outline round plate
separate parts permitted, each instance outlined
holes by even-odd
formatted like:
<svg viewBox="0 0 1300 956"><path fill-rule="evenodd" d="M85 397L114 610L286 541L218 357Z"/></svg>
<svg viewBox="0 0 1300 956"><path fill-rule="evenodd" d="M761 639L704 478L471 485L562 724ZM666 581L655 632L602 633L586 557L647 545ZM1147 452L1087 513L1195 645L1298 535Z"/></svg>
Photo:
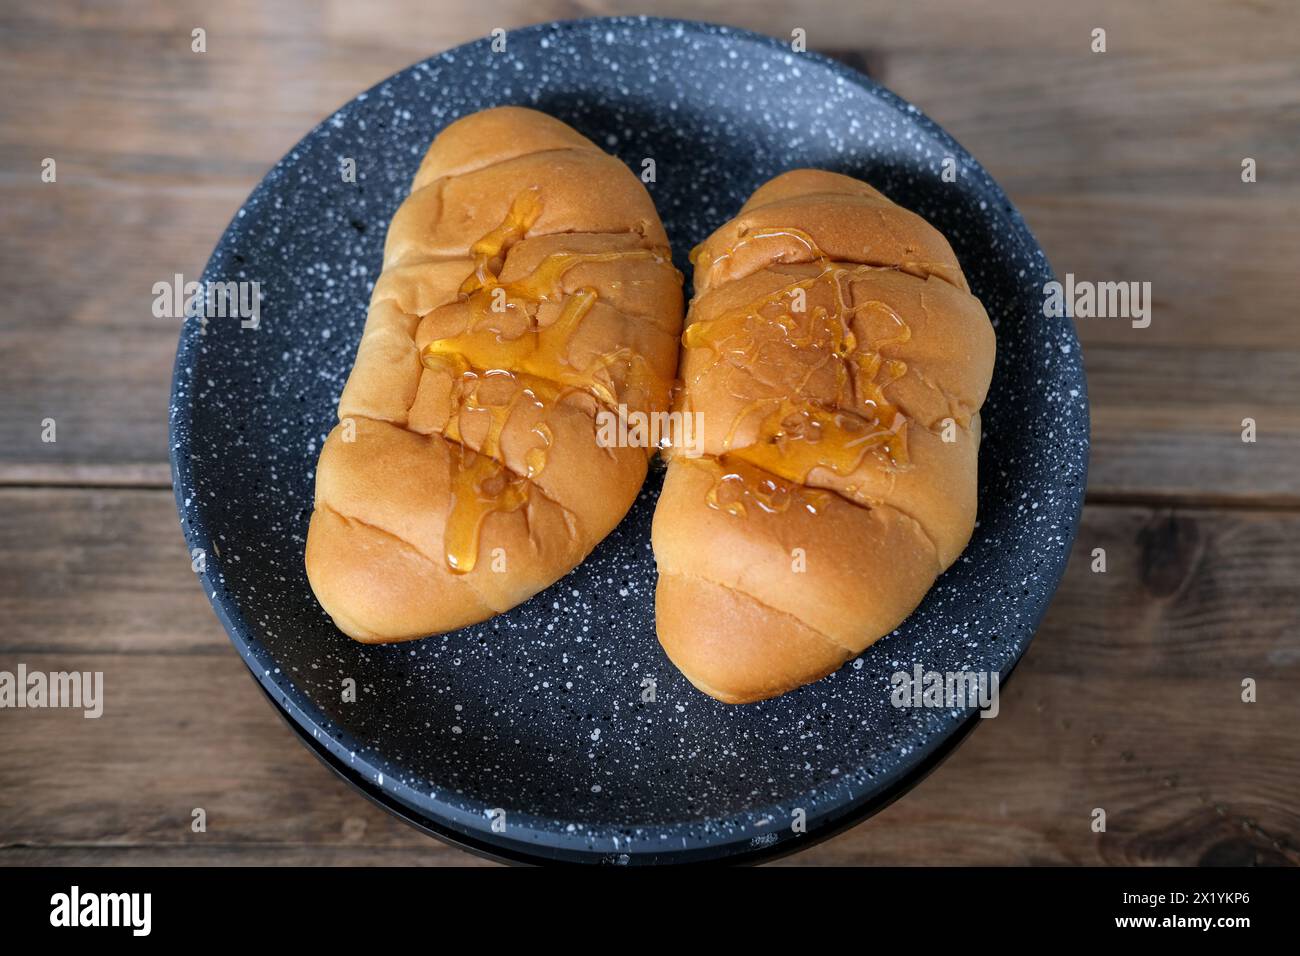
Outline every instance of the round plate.
<svg viewBox="0 0 1300 956"><path fill-rule="evenodd" d="M176 361L171 410L173 482L187 542L205 552L204 586L231 639L261 684L324 758L371 796L429 832L507 859L643 863L756 858L789 852L870 813L907 788L970 728L975 711L892 707L891 674L924 670L1009 672L1026 648L1064 569L1080 513L1087 464L1088 406L1078 343L1069 320L1043 316L1043 290L1051 268L1018 213L977 161L919 111L847 67L758 35L699 23L638 18L581 20L512 31L502 53L481 40L416 64L347 104L305 137L258 185L221 239L203 275L208 282L258 282L262 298L257 329L231 317L185 322ZM524 605L473 628L394 646L361 646L337 631L312 596L302 563L316 461L353 360L388 225L431 138L455 118L501 103L527 105L558 116L639 171L654 158L657 180L649 185L684 273L688 250L733 214L759 184L790 167L822 167L862 178L931 221L948 237L998 333L997 365L983 414L978 525L970 546L903 626L830 677L774 700L741 707L720 704L693 689L664 656L654 636L655 573L649 533L662 473L655 468L629 515L578 569ZM355 183L340 175L346 159L355 161Z"/></svg>

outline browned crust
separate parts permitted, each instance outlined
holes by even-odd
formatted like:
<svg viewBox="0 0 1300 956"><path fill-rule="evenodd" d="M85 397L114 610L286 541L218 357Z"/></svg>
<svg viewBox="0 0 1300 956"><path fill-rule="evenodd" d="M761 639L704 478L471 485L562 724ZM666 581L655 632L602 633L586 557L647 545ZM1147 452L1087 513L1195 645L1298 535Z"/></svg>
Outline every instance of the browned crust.
<svg viewBox="0 0 1300 956"><path fill-rule="evenodd" d="M474 270L470 246L506 220L516 196L533 189L540 199L540 213L522 238L507 250L500 274L503 282L528 273L549 254L648 251L656 255L581 263L563 276L561 296L592 289L598 297L568 344L578 362L622 346L640 355L657 390L666 393L675 373L682 308L680 278L667 259L667 240L653 204L635 174L565 124L536 111L507 106L455 121L435 139L388 231L383 272L377 281L356 361L339 403L339 423L324 443L317 471L315 506L306 547L307 576L322 606L348 636L367 642L405 640L464 627L510 608L546 587L573 568L624 516L644 480L647 450L597 447L594 418L601 402L578 389L565 392L541 410L526 402L506 420L494 450L475 419L455 439L445 434L453 414L449 371L423 367L419 351L429 342L464 331L468 313L460 288ZM470 573L453 573L444 553L454 476L466 460L461 448L488 452L528 486L526 505L488 514L481 527L477 566ZM545 468L528 479L529 433L543 423L553 436ZM541 302L536 321L544 328L561 314L563 299ZM618 398L647 406L654 388L628 388Z"/></svg>
<svg viewBox="0 0 1300 956"><path fill-rule="evenodd" d="M866 325L870 302L904 319L910 338L879 348L882 358L904 363L908 372L885 387L885 397L908 417L906 465L883 454L867 454L849 474L815 467L794 490L813 493L815 515L800 499L772 511L750 505L741 518L708 503L719 473L716 457L755 442L763 416L752 412L754 396L787 397L840 408L833 367L807 369L793 352L757 338L750 352L720 356L708 348L685 348L682 359L683 408L703 414L705 463L678 457L671 460L654 521L653 544L660 575L656 604L658 637L672 660L696 686L722 701L740 703L764 699L825 676L901 623L968 543L975 522L980 412L991 377L996 340L984 309L972 295L948 242L922 218L898 207L865 183L824 171L797 170L778 177L756 191L738 216L711 235L696 252L696 293L686 324L714 320L834 266L851 312L858 347L866 348L880 335ZM809 309L834 306L827 287L809 285Z"/></svg>

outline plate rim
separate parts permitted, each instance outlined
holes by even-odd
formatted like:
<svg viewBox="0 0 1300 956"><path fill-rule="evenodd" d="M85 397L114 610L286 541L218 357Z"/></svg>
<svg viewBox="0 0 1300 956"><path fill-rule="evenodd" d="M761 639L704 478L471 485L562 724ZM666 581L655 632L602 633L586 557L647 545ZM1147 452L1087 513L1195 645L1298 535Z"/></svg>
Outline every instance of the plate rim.
<svg viewBox="0 0 1300 956"><path fill-rule="evenodd" d="M441 816L403 799L400 792L373 781L344 763L328 726L332 722L288 676L283 680L315 713L290 700L285 688L252 656L257 632L242 616L232 597L204 571L197 574L209 603L254 680L307 748L364 796L431 837L488 858L517 863L591 862L672 863L684 862L760 862L795 853L856 825L906 794L967 739L979 715L969 710L914 750L916 757L874 778L871 788L830 800L807 819L807 832L756 846L752 835L714 839L681 837L683 845L671 849L599 850L586 845L591 837L584 829L566 841L562 833L511 826L517 832L535 832L542 841L513 838L469 823L476 818L436 797L427 797ZM813 50L797 54L887 104L977 169L1001 204L1017 237L1040 255L1044 272L1056 278L1049 260L1021 213L982 164L924 112L868 76ZM193 485L189 448L194 402L188 397L178 404L178 394L189 386L186 365L192 365L197 336L190 323L182 323L171 382L168 437L173 490L183 534L189 549L211 542L198 533L206 527L184 502L185 487ZM1003 685L1028 650L1062 580L1079 529L1089 469L1091 419L1085 367L1072 317L1062 326L1078 354L1080 423L1082 448L1080 479L1071 495L1062 495L1071 516L1064 543L1042 575L1052 582L1026 628L1025 638L999 677ZM655 32L674 30L754 44L772 51L790 52L786 42L754 31L705 21L649 16L611 16L549 21L507 31L514 36L554 35L558 31L636 27ZM489 45L491 38L481 37L420 59L384 78L332 110L283 154L246 196L217 241L201 276L208 282L217 259L250 202L277 184L286 162L307 143L315 139L335 114L427 63ZM651 832L678 830L691 820L644 826ZM772 804L746 812L760 815L779 806ZM725 816L705 820L722 824L733 818ZM352 762L373 770L373 765L362 759ZM810 789L834 785L828 780Z"/></svg>

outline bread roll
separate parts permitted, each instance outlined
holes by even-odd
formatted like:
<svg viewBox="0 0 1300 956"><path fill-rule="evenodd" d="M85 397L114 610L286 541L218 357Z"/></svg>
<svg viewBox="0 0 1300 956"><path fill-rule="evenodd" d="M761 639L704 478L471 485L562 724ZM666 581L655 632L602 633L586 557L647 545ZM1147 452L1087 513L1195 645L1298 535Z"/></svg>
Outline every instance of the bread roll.
<svg viewBox="0 0 1300 956"><path fill-rule="evenodd" d="M970 540L976 512L979 411L992 375L995 333L945 239L930 225L858 180L822 171L798 170L779 176L756 191L739 213L693 252L696 291L683 338L679 411L700 416L704 455L672 454L652 530L659 575L656 604L658 638L674 664L700 689L723 702L744 703L772 697L825 676L901 623Z"/></svg>
<svg viewBox="0 0 1300 956"><path fill-rule="evenodd" d="M535 111L507 106L475 114L451 124L432 143L388 231L384 259L353 369L339 402L339 422L324 444L317 469L315 505L306 545L306 568L314 593L341 630L363 643L406 640L473 624L528 599L572 569L625 515L642 485L652 447L603 447L596 429L600 411L665 411L676 371L683 306L680 273L673 267L663 227L642 184L630 170L565 124Z"/></svg>

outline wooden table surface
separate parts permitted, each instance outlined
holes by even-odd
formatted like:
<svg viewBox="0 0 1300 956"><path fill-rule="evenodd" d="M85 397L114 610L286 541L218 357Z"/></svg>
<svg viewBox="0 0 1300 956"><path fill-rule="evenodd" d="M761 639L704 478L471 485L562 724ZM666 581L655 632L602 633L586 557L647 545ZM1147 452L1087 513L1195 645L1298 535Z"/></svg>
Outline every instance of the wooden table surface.
<svg viewBox="0 0 1300 956"><path fill-rule="evenodd" d="M387 75L434 52L505 27L591 14L645 12L726 22L783 37L802 26L811 46L863 69L933 116L978 157L1021 208L1059 273L1097 281L1151 281L1154 312L1149 329L1114 320L1079 320L1092 398L1093 448L1088 500L1074 556L1052 609L992 719L913 792L868 822L786 861L790 863L1300 863L1300 271L1300 12L1290 0L1206 3L876 2L489 2L287 2L82 4L51 0L0 7L0 559L0 670L103 670L110 702L99 721L65 710L0 710L0 864L161 863L459 864L478 861L401 825L340 783L292 737L247 675L192 576L168 485L166 414L177 323L151 316L153 282L198 274L233 212L270 165L325 114ZM207 30L207 53L191 53L192 28ZM207 810L207 833L190 831L193 808ZM1242 679L1257 681L1258 702L1241 702ZM1090 51L1094 27L1106 29L1107 52ZM1093 548L1107 550L1106 573L1091 571ZM44 418L57 420L57 442L41 442ZM57 182L41 182L44 158L56 159ZM1257 182L1242 182L1243 158L1257 161ZM1256 420L1257 442L1242 442L1242 419ZM1107 810L1106 833L1090 828L1095 807Z"/></svg>

